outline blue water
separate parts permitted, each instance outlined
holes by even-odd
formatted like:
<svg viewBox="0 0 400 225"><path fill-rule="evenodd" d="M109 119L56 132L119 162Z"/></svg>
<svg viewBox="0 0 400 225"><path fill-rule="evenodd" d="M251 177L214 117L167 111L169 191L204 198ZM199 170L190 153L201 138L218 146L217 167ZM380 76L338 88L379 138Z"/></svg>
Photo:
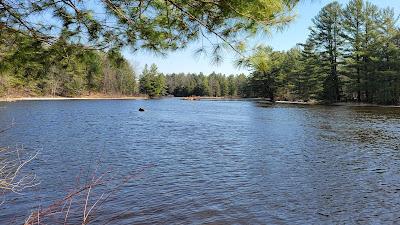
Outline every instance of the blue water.
<svg viewBox="0 0 400 225"><path fill-rule="evenodd" d="M386 108L268 105L262 105L248 101L185 101L178 99L159 100L23 101L11 103L0 103L0 127L5 128L14 121L14 126L0 135L0 146L8 146L13 149L18 148L26 157L38 151L38 156L24 168L23 172L36 174L40 183L34 187L23 190L22 194L8 193L4 195L5 202L0 206L0 224L21 223L35 210L44 209L93 177L105 174L107 183L94 189L90 196L91 203L111 189L116 189L90 218L92 224L212 224L367 224L400 223L400 109ZM80 224L86 192L74 198L68 221ZM42 218L59 222L64 220L65 205L62 213ZM146 112L138 112L139 107L145 108Z"/></svg>

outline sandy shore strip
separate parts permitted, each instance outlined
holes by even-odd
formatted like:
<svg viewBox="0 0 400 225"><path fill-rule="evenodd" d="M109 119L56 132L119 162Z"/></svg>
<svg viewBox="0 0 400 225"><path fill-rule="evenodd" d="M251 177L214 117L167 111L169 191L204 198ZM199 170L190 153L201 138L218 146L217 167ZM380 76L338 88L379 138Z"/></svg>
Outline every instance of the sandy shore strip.
<svg viewBox="0 0 400 225"><path fill-rule="evenodd" d="M305 105L318 105L319 103L315 101L306 102L302 101L277 101L274 103L285 104L290 104Z"/></svg>
<svg viewBox="0 0 400 225"><path fill-rule="evenodd" d="M309 102L293 101L277 101L274 103L285 104L304 105L314 105L331 106L335 106L354 107L379 107L396 108L400 108L400 106L394 105L383 105L364 103L345 102L334 103L330 104L325 104L314 101Z"/></svg>
<svg viewBox="0 0 400 225"><path fill-rule="evenodd" d="M0 98L0 102L5 102L26 101L48 101L67 100L140 100L147 99L147 97L133 96L121 96L123 97L117 96L84 96L82 97L2 97Z"/></svg>
<svg viewBox="0 0 400 225"><path fill-rule="evenodd" d="M322 106L334 106L355 107L375 107L396 108L400 108L400 106L394 105L384 105L374 104L362 103L346 102L342 102L330 104L326 104L316 101L310 101L306 102L302 101L275 101L274 103L264 98L255 98L225 97L204 97L194 96L192 97L184 97L180 99L185 100L197 100L218 101L253 101L260 104L285 104L289 105Z"/></svg>
<svg viewBox="0 0 400 225"><path fill-rule="evenodd" d="M187 100L192 101L199 100L216 101L255 101L264 100L264 98L251 98L233 97L218 97L200 96L192 96L188 97L177 97L183 100Z"/></svg>

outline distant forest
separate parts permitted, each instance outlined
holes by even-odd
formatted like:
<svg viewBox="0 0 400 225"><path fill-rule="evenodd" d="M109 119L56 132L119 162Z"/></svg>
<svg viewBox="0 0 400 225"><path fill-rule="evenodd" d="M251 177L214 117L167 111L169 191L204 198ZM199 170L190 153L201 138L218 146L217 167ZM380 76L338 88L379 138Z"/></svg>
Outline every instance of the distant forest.
<svg viewBox="0 0 400 225"><path fill-rule="evenodd" d="M352 0L346 6L335 2L326 5L313 20L308 40L287 51L274 51L272 47L259 46L254 49L252 55L238 58L236 66L249 69L250 75L198 74L163 74L158 71L156 65L146 66L140 74L137 73L119 51L114 49L100 50L91 49L80 44L72 44L61 37L55 43L46 45L34 38L15 32L2 30L0 34L0 95L69 96L77 96L100 93L110 95L133 95L144 94L154 97L169 95L180 96L215 96L262 97L274 100L293 100L326 102L327 103L348 101L383 104L400 104L400 30L397 16L392 8L382 9L373 4L360 0Z"/></svg>

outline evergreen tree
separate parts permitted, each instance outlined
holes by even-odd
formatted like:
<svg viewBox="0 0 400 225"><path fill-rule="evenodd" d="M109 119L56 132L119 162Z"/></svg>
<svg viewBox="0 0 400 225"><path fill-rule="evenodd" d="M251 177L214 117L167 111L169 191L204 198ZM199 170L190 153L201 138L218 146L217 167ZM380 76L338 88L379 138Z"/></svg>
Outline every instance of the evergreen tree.
<svg viewBox="0 0 400 225"><path fill-rule="evenodd" d="M295 84L298 78L297 77L299 72L301 68L301 61L300 63L301 51L298 46L293 48L283 53L282 70L277 78L277 94L281 99L286 100L295 100Z"/></svg>
<svg viewBox="0 0 400 225"><path fill-rule="evenodd" d="M79 42L102 48L129 46L134 49L145 49L158 52L164 52L186 47L190 43L205 35L219 38L219 42L224 43L236 50L237 38L238 34L253 35L259 31L269 30L271 27L284 25L293 19L291 12L299 0L271 0L267 1L251 0L245 4L241 1L233 0L220 1L174 0L157 1L147 0L126 0L60 1L48 0L28 1L1 0L0 5L0 25L1 32L6 31L25 34L41 42L51 43L63 35L70 41L75 43ZM50 19L40 20L38 15L51 15Z"/></svg>
<svg viewBox="0 0 400 225"><path fill-rule="evenodd" d="M245 76L247 75L241 74L236 78L236 84L238 92L238 96L243 97L251 97L252 95L251 90L251 86L250 86L248 77Z"/></svg>
<svg viewBox="0 0 400 225"><path fill-rule="evenodd" d="M378 42L379 32L378 28L380 13L378 7L370 2L366 2L365 9L363 15L365 21L362 46L363 46L362 65L364 73L364 81L363 88L365 92L365 101L372 104L374 97L374 91L376 82L375 79L375 70L379 62L376 57L378 50L380 47Z"/></svg>
<svg viewBox="0 0 400 225"><path fill-rule="evenodd" d="M141 93L146 94L150 97L159 97L165 95L167 90L166 83L164 76L158 72L158 67L154 64L152 64L149 69L146 63L142 73L141 77L139 81L140 83L140 91Z"/></svg>
<svg viewBox="0 0 400 225"><path fill-rule="evenodd" d="M298 98L305 100L305 101L313 99L320 99L323 92L323 85L324 77L321 78L319 57L315 51L315 43L309 39L302 46L301 56L299 60L301 65L299 70L297 71L297 75L295 81L294 80L295 86L295 92Z"/></svg>
<svg viewBox="0 0 400 225"><path fill-rule="evenodd" d="M353 90L356 94L356 98L358 102L361 102L361 95L362 87L361 83L362 75L362 56L363 52L362 45L363 38L362 37L365 22L364 15L364 0L351 0L347 5L343 11L344 18L343 23L343 28L344 32L342 34L345 40L345 44L346 70L347 74L351 80L348 84L348 89L351 93Z"/></svg>
<svg viewBox="0 0 400 225"><path fill-rule="evenodd" d="M234 75L230 75L227 79L227 84L228 82L227 88L228 86L228 91L227 95L232 96L237 96L238 92L238 88L235 81L235 77Z"/></svg>
<svg viewBox="0 0 400 225"><path fill-rule="evenodd" d="M323 99L332 102L340 101L340 90L339 65L341 62L343 40L342 39L342 10L340 4L337 2L333 2L324 7L318 15L313 21L314 26L311 30L311 34L321 58L321 66L325 75Z"/></svg>
<svg viewBox="0 0 400 225"><path fill-rule="evenodd" d="M276 85L277 78L282 71L282 64L284 57L283 53L279 52L274 52L271 47L258 46L255 50L254 54L248 58L241 59L237 62L238 66L243 66L248 68L252 70L250 81L251 79L252 93L257 97L264 97L268 98L272 101L275 101L276 93L277 88Z"/></svg>
<svg viewBox="0 0 400 225"><path fill-rule="evenodd" d="M375 101L379 103L390 104L396 104L399 102L400 94L400 76L398 68L399 61L398 54L399 49L395 42L396 36L398 31L396 27L397 19L393 9L389 8L381 10L381 14L379 30L379 37L378 42L380 47L378 53L379 65L376 72L376 79L378 83L374 86L376 87L375 91L376 95Z"/></svg>

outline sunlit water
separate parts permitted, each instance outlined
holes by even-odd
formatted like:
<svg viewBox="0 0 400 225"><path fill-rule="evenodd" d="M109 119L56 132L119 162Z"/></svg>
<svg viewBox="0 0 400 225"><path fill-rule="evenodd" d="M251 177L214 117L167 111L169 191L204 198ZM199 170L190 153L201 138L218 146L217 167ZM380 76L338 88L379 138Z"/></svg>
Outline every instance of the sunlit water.
<svg viewBox="0 0 400 225"><path fill-rule="evenodd" d="M24 172L33 171L41 182L38 186L24 190L23 195L8 194L0 208L0 224L20 222L27 218L31 211L50 204L58 199L62 199L77 183L77 179L84 180L90 178L92 173L108 171L115 177L121 177L134 173L134 177L123 184L120 190L101 207L93 218L93 225L108 222L112 224L329 224L400 223L400 109L387 108L300 106L277 105L262 107L254 102L240 101L184 101L177 99L129 101L25 101L0 104L0 127L5 127L15 120L13 128L0 135L0 145L23 147L26 154L39 151L37 158L25 168ZM145 108L146 112L138 112L139 107Z"/></svg>

